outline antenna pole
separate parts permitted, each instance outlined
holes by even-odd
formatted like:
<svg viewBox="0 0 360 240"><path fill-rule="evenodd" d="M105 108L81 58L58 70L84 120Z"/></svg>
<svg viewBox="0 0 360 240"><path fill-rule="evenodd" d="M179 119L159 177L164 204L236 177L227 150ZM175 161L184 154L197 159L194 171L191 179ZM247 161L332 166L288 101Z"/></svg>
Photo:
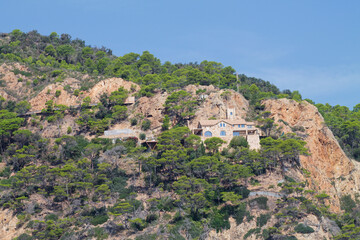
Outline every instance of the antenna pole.
<svg viewBox="0 0 360 240"><path fill-rule="evenodd" d="M236 72L237 86L237 92L239 92L239 82L238 73Z"/></svg>

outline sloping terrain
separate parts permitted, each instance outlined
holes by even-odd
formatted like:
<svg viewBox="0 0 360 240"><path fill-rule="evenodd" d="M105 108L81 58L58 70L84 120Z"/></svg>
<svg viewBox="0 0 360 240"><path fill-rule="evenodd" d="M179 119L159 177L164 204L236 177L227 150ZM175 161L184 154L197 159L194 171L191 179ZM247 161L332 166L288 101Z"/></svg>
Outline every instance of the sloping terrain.
<svg viewBox="0 0 360 240"><path fill-rule="evenodd" d="M298 91L280 90L269 82L237 74L234 69L212 61L184 64L163 63L147 51L116 56L109 49L86 46L84 41L78 39L72 40L69 34L42 36L35 31L25 33L15 30L0 37L0 239L36 240L41 239L129 239L141 240L168 239L174 240L187 239L336 239L347 240L360 238L360 208L359 204L360 164L348 158L346 154L356 157L358 144L351 144L351 139L357 139L360 129L354 120L358 115L355 109L348 118L350 110L310 104L302 99ZM234 109L236 117L255 122L261 133L260 149L252 150L245 138L235 137L224 146L220 138L207 138L204 142L190 131L201 120L226 119L227 109ZM333 114L325 120L331 120L331 126L340 144L326 125L316 106L324 113ZM110 139L107 130L115 130L120 135ZM136 102L127 102L128 97L135 97ZM340 114L337 118L332 117L337 110ZM342 127L337 128L337 121Z"/></svg>
<svg viewBox="0 0 360 240"><path fill-rule="evenodd" d="M292 132L295 127L303 127L304 131L298 132L299 134L303 134L309 150L309 156L301 156L301 166L312 174L309 182L312 188L320 191L324 191L332 197L330 206L333 211L340 211L340 206L339 199L343 193L350 193L354 194L358 192L359 180L359 173L357 169L354 165L359 163L350 160L345 154L339 145L331 131L324 123L324 119L314 106L305 101L299 103L293 100L283 99L277 100L268 100L264 101L266 111L270 111L272 116L277 124L282 127L282 130L286 133Z"/></svg>

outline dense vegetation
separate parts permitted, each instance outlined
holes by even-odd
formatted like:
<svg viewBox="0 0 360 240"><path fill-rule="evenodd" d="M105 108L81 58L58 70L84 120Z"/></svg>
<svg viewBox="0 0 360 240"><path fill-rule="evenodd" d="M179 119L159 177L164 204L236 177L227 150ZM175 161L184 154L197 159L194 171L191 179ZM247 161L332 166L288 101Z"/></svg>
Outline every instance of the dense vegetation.
<svg viewBox="0 0 360 240"><path fill-rule="evenodd" d="M237 80L234 69L231 66L225 67L220 63L212 61L204 61L200 63L192 63L184 64L182 63L172 64L168 62L161 64L161 61L145 50L142 54L130 53L120 57L114 56L111 50L104 47L100 48L95 48L90 46L86 46L84 41L78 39L72 40L70 35L62 33L60 37L55 31L48 36L42 36L36 31L24 33L19 30L15 30L6 36L0 39L0 59L21 62L25 63L47 74L46 78L53 76L61 76L62 70L68 70L77 71L94 75L122 77L122 78L142 85L141 95L147 96L151 95L156 88L170 90L180 89L189 84L214 85L220 88L228 88L236 90L238 86L245 97L250 97L251 93L255 89L249 89L252 84L256 85L259 90L274 96L280 94L279 89L275 86L266 81L260 79L239 75ZM283 93L290 96L297 95L286 89ZM84 83L83 89L87 89L89 85ZM41 84L40 80L37 84Z"/></svg>
<svg viewBox="0 0 360 240"><path fill-rule="evenodd" d="M337 106L331 106L328 104L316 104L320 112L324 116L325 122L330 128L336 137L339 143L346 153L351 157L359 161L360 159L360 104L355 106L351 112L348 107L336 105Z"/></svg>
<svg viewBox="0 0 360 240"><path fill-rule="evenodd" d="M329 210L328 195L310 190L307 181L296 180L288 176L288 170L293 168L301 171L306 179L310 177L309 172L300 166L299 156L309 154L302 139L295 134L282 134L259 101L265 98L289 98L299 101L303 100L299 92L287 90L280 92L278 88L266 81L241 75L237 77L234 69L212 61L184 64L162 63L147 51L140 54L130 53L120 57L115 57L110 49L86 46L84 41L78 39L72 40L68 34L43 36L35 31L25 33L15 30L9 34L3 34L0 39L0 61L10 64L16 62L24 64L30 68L32 72L24 72L15 69L13 73L33 77L30 86L39 87L54 82L61 82L65 77L76 73L91 75L73 94L80 94L78 90L86 90L102 78L111 76L120 77L141 85L138 96L151 96L157 91L169 91L165 106L165 114L156 150L151 150L145 145L139 145L137 137L114 142L97 137L112 124L126 121L146 132L152 123L144 118L128 118L128 110L123 102L130 93L122 87L108 95L102 95L98 104L90 106L90 98L84 98L79 108L74 109L48 101L40 116L32 116L26 119L22 116L32 107L26 100L13 101L0 98L0 152L2 165L0 172L0 208L11 210L18 220L17 228L25 227L26 232L16 239L105 239L111 236L134 236L138 239L205 239L211 230L219 232L230 228L230 217L238 224L255 221L257 227L248 230L243 239L254 235L259 239L295 239L294 234L311 234L315 229L300 220L311 213L319 219L326 219L342 229L336 239L353 239L359 237L360 226L358 201L345 194L341 199L344 215L333 215ZM214 85L220 88L238 90L249 100L250 106L248 117L257 121L266 136L261 139L260 151L250 150L247 141L241 137L234 137L226 148L222 149L223 139L213 137L203 142L185 126L185 121L194 117L196 108L202 103L194 96L181 89L190 84L201 85ZM358 107L351 111L343 107L317 104L318 108L346 151L356 158L360 157ZM268 187L269 192L277 190L280 197L272 203L276 208L269 209L270 200L265 196L249 197L250 187L260 185L259 180L263 175L280 175L284 180ZM73 116L80 129L77 133L70 128L66 135L58 134L56 138L44 138L36 131L42 129L44 123L60 126L65 115ZM92 133L94 137L91 141L84 137L85 133ZM143 133L138 136L142 141L147 136ZM222 98L226 98L230 91L224 91ZM57 91L55 97L59 97L62 93Z"/></svg>

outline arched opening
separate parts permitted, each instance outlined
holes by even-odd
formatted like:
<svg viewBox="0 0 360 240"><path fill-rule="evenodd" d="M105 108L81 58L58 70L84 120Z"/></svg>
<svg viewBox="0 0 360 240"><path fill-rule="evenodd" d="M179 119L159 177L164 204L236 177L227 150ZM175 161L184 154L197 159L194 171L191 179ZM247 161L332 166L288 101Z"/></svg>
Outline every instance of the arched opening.
<svg viewBox="0 0 360 240"><path fill-rule="evenodd" d="M212 133L210 131L206 131L204 134L205 137L212 137Z"/></svg>

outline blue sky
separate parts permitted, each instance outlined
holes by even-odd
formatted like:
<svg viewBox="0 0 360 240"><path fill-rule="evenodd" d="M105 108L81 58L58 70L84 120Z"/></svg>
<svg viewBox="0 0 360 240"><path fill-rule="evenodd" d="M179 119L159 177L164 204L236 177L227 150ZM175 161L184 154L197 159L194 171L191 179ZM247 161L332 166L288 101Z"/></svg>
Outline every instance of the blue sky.
<svg viewBox="0 0 360 240"><path fill-rule="evenodd" d="M360 102L358 93L360 89L360 1L306 0L299 1L291 0L226 0L222 1L204 0L184 0L180 1L158 0L31 0L0 0L0 32L9 32L16 28L26 32L36 29L42 34L48 35L55 30L58 34L68 33L74 38L85 40L87 44L100 47L104 46L113 50L114 55L121 55L131 52L141 53L147 49L163 62L200 62L204 60L217 61L234 68L240 73L270 81L282 89L300 90L304 98L309 98L318 103L325 103L345 105L351 108Z"/></svg>

